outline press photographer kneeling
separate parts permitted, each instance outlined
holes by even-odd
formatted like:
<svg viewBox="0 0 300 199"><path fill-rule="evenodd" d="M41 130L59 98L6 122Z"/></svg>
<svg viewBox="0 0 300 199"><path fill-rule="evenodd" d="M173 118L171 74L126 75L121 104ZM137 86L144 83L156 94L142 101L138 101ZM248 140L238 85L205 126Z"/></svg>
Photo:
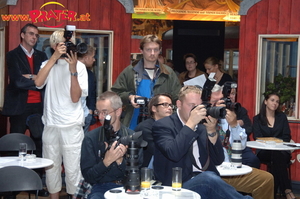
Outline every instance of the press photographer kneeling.
<svg viewBox="0 0 300 199"><path fill-rule="evenodd" d="M112 188L121 187L126 176L126 166L127 162L125 157L128 147L124 142L120 141L117 137L121 138L125 137L129 138L134 132L126 127L120 122L120 118L122 111L122 102L120 98L116 93L109 91L103 93L98 97L96 106L99 119L103 126L95 129L87 133L82 143L81 158L81 171L85 181L89 183L93 186L91 192L87 198L91 199L95 198L99 199L104 198L104 193ZM111 115L110 124L112 128L112 131L105 135L104 122L107 115ZM138 162L140 166L142 162L142 150L140 150ZM108 148L109 144L112 146ZM117 139L114 141L111 139Z"/></svg>

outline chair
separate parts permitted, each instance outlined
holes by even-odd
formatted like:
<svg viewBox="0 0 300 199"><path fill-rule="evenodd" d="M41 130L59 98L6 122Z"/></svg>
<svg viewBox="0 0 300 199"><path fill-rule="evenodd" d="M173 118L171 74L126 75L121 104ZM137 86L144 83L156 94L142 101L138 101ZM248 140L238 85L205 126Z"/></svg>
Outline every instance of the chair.
<svg viewBox="0 0 300 199"><path fill-rule="evenodd" d="M0 140L0 151L4 152L5 151L19 151L19 143L27 143L27 150L29 151L31 150L32 152L36 150L36 147L34 142L30 137L23 134L17 133L10 133L12 134L7 134L1 137Z"/></svg>
<svg viewBox="0 0 300 199"><path fill-rule="evenodd" d="M5 192L9 192L28 191L34 190L36 191L35 198L38 199L38 190L42 190L43 186L42 182L38 174L32 170L24 167L16 166L7 166L9 167L4 167L0 169L0 191L1 193ZM29 197L30 199L30 194Z"/></svg>

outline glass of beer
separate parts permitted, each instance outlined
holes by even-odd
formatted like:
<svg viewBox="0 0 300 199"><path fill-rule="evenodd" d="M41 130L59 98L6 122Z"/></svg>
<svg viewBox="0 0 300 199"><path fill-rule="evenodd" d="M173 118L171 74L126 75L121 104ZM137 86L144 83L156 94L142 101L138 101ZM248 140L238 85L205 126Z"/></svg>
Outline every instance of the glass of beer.
<svg viewBox="0 0 300 199"><path fill-rule="evenodd" d="M182 186L182 168L180 167L176 167L172 168L172 190L175 191L180 191Z"/></svg>

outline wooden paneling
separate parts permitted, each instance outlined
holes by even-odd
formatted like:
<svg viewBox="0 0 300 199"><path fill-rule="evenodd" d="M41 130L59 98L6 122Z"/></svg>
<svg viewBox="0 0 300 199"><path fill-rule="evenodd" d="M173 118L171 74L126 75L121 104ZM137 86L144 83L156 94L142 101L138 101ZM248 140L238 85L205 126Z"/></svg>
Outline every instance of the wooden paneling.
<svg viewBox="0 0 300 199"><path fill-rule="evenodd" d="M44 27L45 25L52 26L56 26L64 22L62 28L66 25L76 25L77 29L107 30L114 31L113 50L113 83L119 74L126 66L130 64L131 36L131 14L125 13L125 9L122 4L117 1L119 0L87 0L83 1L65 0L59 0L58 2L65 6L65 9L77 12L78 15L89 13L91 21L90 22L58 21L53 20L45 22L38 22L34 24L39 27ZM9 6L1 9L0 14L26 14L33 10L40 10L40 7L45 3L50 1L46 0L19 0L15 6ZM11 50L17 47L21 41L19 36L20 30L27 22L14 21L6 22L0 22L1 27L8 25L8 32L9 36L8 40L7 50ZM48 5L41 9L49 11L50 9L63 10L64 8L59 5ZM0 118L0 125L4 120L4 119Z"/></svg>
<svg viewBox="0 0 300 199"><path fill-rule="evenodd" d="M238 80L238 100L248 111L250 118L254 116L255 112L256 96L256 88L261 85L256 85L256 81L258 42L258 34L300 34L300 13L298 9L300 5L300 1L296 0L261 0L249 9L247 16L241 16L240 29L239 63ZM292 160L295 160L291 167L292 176L292 180L300 181L300 164L296 157L299 155L300 151L297 150L292 153ZM292 139L296 142L300 142L300 123L290 123Z"/></svg>

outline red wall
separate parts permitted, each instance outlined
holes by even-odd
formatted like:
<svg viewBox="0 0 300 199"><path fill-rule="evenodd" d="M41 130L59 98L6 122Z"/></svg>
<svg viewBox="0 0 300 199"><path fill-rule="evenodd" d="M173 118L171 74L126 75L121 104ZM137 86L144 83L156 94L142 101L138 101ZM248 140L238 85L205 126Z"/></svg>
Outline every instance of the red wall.
<svg viewBox="0 0 300 199"><path fill-rule="evenodd" d="M85 2L81 1L67 0L59 0L58 2L65 6L65 9L77 12L79 14L83 14L90 13L90 21L78 22L68 22L51 20L47 22L38 22L34 24L39 27L43 27L46 25L51 26L55 26L64 22L62 28L66 25L76 25L76 28L81 29L104 30L109 30L113 31L113 75L112 80L114 82L121 71L130 64L131 38L131 14L127 14L123 5L116 0L86 0ZM0 10L0 14L27 14L32 10L39 10L43 4L49 2L49 0L18 0L16 6L7 6L1 9ZM0 27L7 27L6 31L8 38L7 48L6 52L15 48L20 44L20 29L29 21L15 21L3 22L1 19ZM7 132L9 132L8 127L9 122L6 117L0 115L0 120L1 128L0 137ZM40 10L64 10L62 6L52 4L44 7Z"/></svg>
<svg viewBox="0 0 300 199"><path fill-rule="evenodd" d="M255 112L256 96L256 87L260 86L256 84L256 79L258 44L258 34L300 34L300 14L299 9L300 5L300 1L294 0L261 0L249 9L247 15L241 17L240 27L239 66L238 77L239 75L238 84L240 89L238 89L238 101L242 103L249 112L250 119L254 116ZM300 164L297 160L296 155L299 154L299 150L292 153L293 159L296 159L295 163L291 165L292 171L292 180L300 181ZM300 127L298 123L291 123L290 126L292 133L292 139L299 143L300 141Z"/></svg>
<svg viewBox="0 0 300 199"><path fill-rule="evenodd" d="M130 62L131 38L131 14L125 13L125 8L116 0L111 0L107 1L103 0L88 0L82 3L82 1L62 0L57 1L66 7L66 9L75 11L79 14L89 13L91 21L79 22L68 22L63 25L76 25L76 28L81 29L104 30L114 30L113 49L113 80L114 82L118 75ZM25 14L32 10L38 10L45 3L50 1L47 0L19 0L16 6L9 6L9 14ZM8 31L11 36L9 39L9 50L13 49L20 43L19 34L21 27L29 22L9 21ZM62 10L63 8L58 5L48 5L40 10L46 9L47 11L51 9ZM58 22L51 19L52 22L47 22L47 25L54 26L62 23L62 21ZM39 27L43 27L43 22L39 22L34 24Z"/></svg>

